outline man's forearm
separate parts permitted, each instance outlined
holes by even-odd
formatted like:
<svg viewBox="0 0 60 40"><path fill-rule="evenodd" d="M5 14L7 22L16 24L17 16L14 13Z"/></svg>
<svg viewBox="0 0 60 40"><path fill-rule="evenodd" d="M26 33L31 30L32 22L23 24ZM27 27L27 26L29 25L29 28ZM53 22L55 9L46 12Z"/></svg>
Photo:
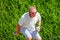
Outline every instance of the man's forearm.
<svg viewBox="0 0 60 40"><path fill-rule="evenodd" d="M35 30L40 31L41 22L39 20L38 22L38 27L35 28L37 29Z"/></svg>
<svg viewBox="0 0 60 40"><path fill-rule="evenodd" d="M19 24L17 24L16 29L16 33L18 34L21 28Z"/></svg>
<svg viewBox="0 0 60 40"><path fill-rule="evenodd" d="M38 21L38 25L40 28L41 24L41 21Z"/></svg>

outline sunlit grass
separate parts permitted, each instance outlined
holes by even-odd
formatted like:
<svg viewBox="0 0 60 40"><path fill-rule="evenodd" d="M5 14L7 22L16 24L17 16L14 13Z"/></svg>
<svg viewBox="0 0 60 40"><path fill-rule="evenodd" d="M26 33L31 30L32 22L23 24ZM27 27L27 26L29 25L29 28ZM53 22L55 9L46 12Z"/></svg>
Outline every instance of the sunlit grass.
<svg viewBox="0 0 60 40"><path fill-rule="evenodd" d="M40 33L40 37L41 36L43 40L60 40L60 4L59 6L60 2L59 0L0 0L0 39L3 40L25 40L25 36L24 38L23 34L19 34L17 37L13 35L14 30L15 32L16 26L16 25L20 17L26 12L27 12L29 7L33 5L36 6L37 10L41 15L42 21L41 29L39 33Z"/></svg>

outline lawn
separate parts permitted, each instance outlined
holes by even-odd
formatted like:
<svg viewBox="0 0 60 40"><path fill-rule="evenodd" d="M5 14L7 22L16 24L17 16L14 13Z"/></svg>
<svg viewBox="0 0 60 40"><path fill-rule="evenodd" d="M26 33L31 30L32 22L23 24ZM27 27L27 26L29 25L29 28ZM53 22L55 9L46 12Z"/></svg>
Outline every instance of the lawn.
<svg viewBox="0 0 60 40"><path fill-rule="evenodd" d="M23 34L21 33L20 32L18 36L14 36L13 33L16 29L16 24L17 24L20 17L26 12L27 12L29 7L32 6L36 6L37 10L40 14L42 19L40 20L42 20L41 29L39 33L42 38L42 40L60 40L60 0L0 0L0 40L25 40L25 38Z"/></svg>

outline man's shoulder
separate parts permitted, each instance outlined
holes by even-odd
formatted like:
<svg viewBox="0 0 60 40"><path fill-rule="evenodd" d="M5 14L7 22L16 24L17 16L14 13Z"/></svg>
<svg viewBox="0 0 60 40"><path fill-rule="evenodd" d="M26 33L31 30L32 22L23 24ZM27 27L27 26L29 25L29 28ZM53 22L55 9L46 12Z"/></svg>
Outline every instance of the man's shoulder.
<svg viewBox="0 0 60 40"><path fill-rule="evenodd" d="M37 11L37 15L40 15L39 11L38 13Z"/></svg>
<svg viewBox="0 0 60 40"><path fill-rule="evenodd" d="M27 12L22 15L24 17L28 15L28 12Z"/></svg>
<svg viewBox="0 0 60 40"><path fill-rule="evenodd" d="M26 15L29 13L27 12L25 13L23 14Z"/></svg>

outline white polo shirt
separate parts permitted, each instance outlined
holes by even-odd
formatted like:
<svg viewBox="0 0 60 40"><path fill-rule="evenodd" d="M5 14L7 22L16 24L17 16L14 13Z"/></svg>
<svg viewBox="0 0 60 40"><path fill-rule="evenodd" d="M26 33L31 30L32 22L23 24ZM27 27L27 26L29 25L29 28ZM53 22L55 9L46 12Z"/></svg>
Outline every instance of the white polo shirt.
<svg viewBox="0 0 60 40"><path fill-rule="evenodd" d="M35 17L31 18L29 15L29 12L26 13L25 12L19 20L18 23L21 27L25 27L26 28L31 32L35 30L35 25L38 20L42 21L41 20L41 17L39 13L37 12Z"/></svg>

